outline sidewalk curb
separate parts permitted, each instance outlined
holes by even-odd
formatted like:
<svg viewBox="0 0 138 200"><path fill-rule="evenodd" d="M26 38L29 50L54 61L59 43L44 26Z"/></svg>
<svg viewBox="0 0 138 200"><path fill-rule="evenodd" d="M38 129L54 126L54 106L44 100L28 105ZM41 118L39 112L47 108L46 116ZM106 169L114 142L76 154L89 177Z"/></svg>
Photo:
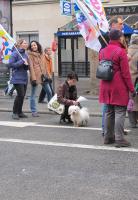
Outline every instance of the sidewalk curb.
<svg viewBox="0 0 138 200"><path fill-rule="evenodd" d="M46 114L57 115L59 114L57 114L52 111L39 111L39 114ZM98 113L94 112L92 113L90 113L90 117L101 117L102 115L102 113ZM12 112L12 110L4 108L2 108L4 109L0 108L0 112ZM23 111L26 113L32 113L30 111L26 110Z"/></svg>

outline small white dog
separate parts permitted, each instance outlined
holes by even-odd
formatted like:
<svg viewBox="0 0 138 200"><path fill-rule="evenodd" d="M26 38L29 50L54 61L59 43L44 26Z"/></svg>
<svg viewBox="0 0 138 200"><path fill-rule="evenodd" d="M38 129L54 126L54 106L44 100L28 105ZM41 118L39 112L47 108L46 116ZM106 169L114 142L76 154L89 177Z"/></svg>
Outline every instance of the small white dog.
<svg viewBox="0 0 138 200"><path fill-rule="evenodd" d="M89 120L89 116L88 109L85 107L80 108L79 106L73 105L71 106L70 106L68 110L68 114L69 114L72 121L73 121L74 125L75 126L79 127L80 126L87 126L88 120Z"/></svg>

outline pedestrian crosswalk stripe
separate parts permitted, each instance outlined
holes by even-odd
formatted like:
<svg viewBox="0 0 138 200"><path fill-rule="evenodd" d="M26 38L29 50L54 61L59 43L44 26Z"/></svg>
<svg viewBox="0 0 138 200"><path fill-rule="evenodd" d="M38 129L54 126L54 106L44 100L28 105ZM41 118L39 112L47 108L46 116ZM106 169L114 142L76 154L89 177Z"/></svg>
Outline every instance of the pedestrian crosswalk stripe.
<svg viewBox="0 0 138 200"><path fill-rule="evenodd" d="M138 153L138 149L134 148L119 148L106 146L90 145L81 144L67 143L61 143L46 141L29 140L16 139L6 138L0 138L0 142L18 143L23 144L41 145L48 146L65 147L74 148L87 149L100 150L117 151L127 152Z"/></svg>
<svg viewBox="0 0 138 200"><path fill-rule="evenodd" d="M25 122L13 121L15 122L11 121L0 121L0 126L4 126L17 127L22 127L33 126L37 123L29 122Z"/></svg>
<svg viewBox="0 0 138 200"><path fill-rule="evenodd" d="M15 122L9 121L0 121L0 126L4 126L17 127L17 128L19 127L21 128L31 126L38 127L53 128L59 128L63 129L61 128L68 129L79 129L84 130L82 129L87 130L93 130L102 131L102 128L92 127L75 127L72 125L73 126L53 125L39 124L35 122L21 122L17 121L19 122L13 121ZM129 132L131 130L126 129L125 131Z"/></svg>

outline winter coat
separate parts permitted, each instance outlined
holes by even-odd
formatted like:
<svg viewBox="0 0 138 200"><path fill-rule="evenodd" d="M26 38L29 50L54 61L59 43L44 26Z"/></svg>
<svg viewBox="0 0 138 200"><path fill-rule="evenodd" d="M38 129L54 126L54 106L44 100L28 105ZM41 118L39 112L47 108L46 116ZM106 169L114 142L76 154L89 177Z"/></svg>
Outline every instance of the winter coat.
<svg viewBox="0 0 138 200"><path fill-rule="evenodd" d="M99 59L100 61L103 57L103 52L104 54L104 59L110 60L112 56L113 65L113 69L114 73L113 79L110 81L105 81L101 80L100 83L100 90L99 99L100 103L102 103L114 105L127 106L129 98L129 92L134 92L134 87L131 79L126 51L122 46L120 42L118 41L110 41L107 47L101 50L99 55Z"/></svg>
<svg viewBox="0 0 138 200"><path fill-rule="evenodd" d="M60 104L61 103L65 105L69 105L67 106L73 105L73 100L74 102L77 98L77 90L76 86L69 86L68 82L66 80L64 83L59 86L57 94L57 98Z"/></svg>
<svg viewBox="0 0 138 200"><path fill-rule="evenodd" d="M28 80L28 73L27 75L28 66L24 65L24 62L22 58L21 57L22 56L24 59L28 60L28 58L27 54L26 54L24 49L18 49L19 53L17 51L16 49L14 50L13 51L9 60L9 64L8 67L12 69L12 73L10 83L13 84L27 84ZM21 56L18 54L20 53L21 55Z"/></svg>
<svg viewBox="0 0 138 200"><path fill-rule="evenodd" d="M44 55L44 61L46 68L47 73L49 78L52 78L53 68L52 62L52 58L51 58L45 54Z"/></svg>
<svg viewBox="0 0 138 200"><path fill-rule="evenodd" d="M37 84L38 84L42 83L41 79L41 75L44 74L44 75L46 74L46 70L44 64L44 56L41 54L37 52L33 52L29 51L28 53L29 59L29 64L30 76L30 80L32 81L36 80Z"/></svg>
<svg viewBox="0 0 138 200"><path fill-rule="evenodd" d="M138 65L137 67L138 61L138 46L137 44L133 44L129 46L128 51L128 55L130 59L129 60L129 64L131 77L133 82L134 85L135 83L135 81L138 76L138 67L137 69ZM133 111L138 111L138 94L134 99L133 97L134 102Z"/></svg>

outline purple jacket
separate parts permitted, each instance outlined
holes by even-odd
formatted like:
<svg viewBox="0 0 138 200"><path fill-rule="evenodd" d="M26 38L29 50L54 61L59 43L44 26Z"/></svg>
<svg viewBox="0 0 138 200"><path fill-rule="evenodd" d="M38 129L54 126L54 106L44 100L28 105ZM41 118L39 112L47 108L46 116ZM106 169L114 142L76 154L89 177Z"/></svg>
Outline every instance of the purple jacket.
<svg viewBox="0 0 138 200"><path fill-rule="evenodd" d="M13 50L12 55L11 53L11 57L9 61L9 68L13 69L12 70L12 74L11 81L9 81L13 84L27 84L28 80L27 69L28 71L28 66L24 65L24 62L16 50L17 49ZM28 58L27 54L26 54L24 49L18 49L20 53L24 59L28 60Z"/></svg>

